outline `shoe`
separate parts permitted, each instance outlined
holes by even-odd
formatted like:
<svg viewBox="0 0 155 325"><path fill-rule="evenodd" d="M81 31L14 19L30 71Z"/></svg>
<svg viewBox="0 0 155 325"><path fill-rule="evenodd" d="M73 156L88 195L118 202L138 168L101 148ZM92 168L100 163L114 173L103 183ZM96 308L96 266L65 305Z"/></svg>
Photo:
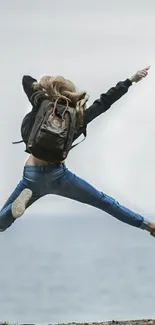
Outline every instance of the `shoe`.
<svg viewBox="0 0 155 325"><path fill-rule="evenodd" d="M23 190L17 198L12 204L11 210L12 214L12 215L15 219L20 217L24 212L26 208L27 204L32 196L32 192L31 190L26 188L26 189Z"/></svg>

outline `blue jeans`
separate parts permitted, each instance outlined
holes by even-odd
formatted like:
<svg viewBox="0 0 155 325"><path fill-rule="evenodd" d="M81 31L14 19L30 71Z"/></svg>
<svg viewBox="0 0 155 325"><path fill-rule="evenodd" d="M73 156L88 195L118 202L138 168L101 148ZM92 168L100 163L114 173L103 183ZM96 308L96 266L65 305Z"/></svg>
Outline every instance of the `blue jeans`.
<svg viewBox="0 0 155 325"><path fill-rule="evenodd" d="M132 211L121 205L116 201L112 198L100 191L99 191L82 179L78 177L67 169L64 163L62 163L59 168L53 165L41 166L24 166L23 176L21 180L15 189L2 208L0 212L0 230L3 231L5 230L13 224L15 220L12 215L11 211L11 207L13 202L19 195L23 189L28 188L32 191L33 194L27 206L27 208L36 201L42 197L48 194L53 194L75 200L79 202L87 204L102 210L121 221L132 226L144 229L145 224L148 224L148 221L138 214Z"/></svg>

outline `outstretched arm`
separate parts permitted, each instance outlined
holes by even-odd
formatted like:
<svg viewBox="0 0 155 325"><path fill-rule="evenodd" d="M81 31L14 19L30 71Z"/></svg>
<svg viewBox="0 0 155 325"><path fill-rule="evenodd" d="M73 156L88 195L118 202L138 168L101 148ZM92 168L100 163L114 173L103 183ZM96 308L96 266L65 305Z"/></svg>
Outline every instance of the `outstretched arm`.
<svg viewBox="0 0 155 325"><path fill-rule="evenodd" d="M85 125L86 125L96 118L98 116L107 111L111 106L114 103L122 97L128 90L132 83L129 79L126 79L125 81L117 83L117 85L116 86L111 88L105 93L101 94L99 99L95 100L93 104L87 109L85 110L84 115L84 119Z"/></svg>
<svg viewBox="0 0 155 325"><path fill-rule="evenodd" d="M94 101L94 102L89 108L85 110L84 115L84 127L80 129L79 130L74 139L74 140L78 138L83 132L84 131L86 126L98 116L107 111L111 106L113 104L118 100L126 93L127 93L129 88L134 82L136 83L143 79L143 78L147 76L148 72L148 71L150 67L148 67L144 69L139 71L130 78L126 79L125 81L119 82L116 86L111 88L105 93L101 94L100 98Z"/></svg>
<svg viewBox="0 0 155 325"><path fill-rule="evenodd" d="M87 109L86 109L84 118L86 126L89 123L95 118L109 109L111 106L113 104L123 96L127 92L129 88L134 82L136 83L143 79L143 78L147 76L148 72L148 71L150 67L148 67L144 69L139 71L130 78L122 82L120 82L114 87L113 87L105 93L101 94L100 99L98 99Z"/></svg>

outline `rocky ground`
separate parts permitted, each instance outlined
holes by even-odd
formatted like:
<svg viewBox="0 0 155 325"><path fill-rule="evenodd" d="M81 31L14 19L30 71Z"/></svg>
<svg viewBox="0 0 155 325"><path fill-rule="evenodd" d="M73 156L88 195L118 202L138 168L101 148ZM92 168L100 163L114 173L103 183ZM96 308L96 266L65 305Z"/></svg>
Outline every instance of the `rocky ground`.
<svg viewBox="0 0 155 325"><path fill-rule="evenodd" d="M101 322L94 322L82 323L78 323L74 322L70 323L51 324L44 324L47 325L155 325L155 320L151 319L147 319L149 320L137 320L121 321L117 321ZM15 324L11 324L7 322L0 322L0 325L38 325L36 324L18 324L18 322Z"/></svg>
<svg viewBox="0 0 155 325"><path fill-rule="evenodd" d="M150 319L148 320L139 320L123 321L116 321L102 322L98 323L96 322L90 323L92 322L86 323L77 323L61 324L58 325L155 325L155 320Z"/></svg>

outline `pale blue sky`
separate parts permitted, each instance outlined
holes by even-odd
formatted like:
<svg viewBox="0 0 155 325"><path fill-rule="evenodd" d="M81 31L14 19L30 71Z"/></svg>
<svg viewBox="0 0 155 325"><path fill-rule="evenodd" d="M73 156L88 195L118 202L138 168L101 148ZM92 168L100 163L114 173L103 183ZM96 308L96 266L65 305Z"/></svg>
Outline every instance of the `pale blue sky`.
<svg viewBox="0 0 155 325"><path fill-rule="evenodd" d="M73 171L106 193L114 197L121 202L153 219L155 212L154 196L155 178L155 109L154 105L155 71L155 45L154 41L155 19L155 0L143 1L134 0L130 1L117 0L109 1L102 0L92 1L45 1L29 0L25 1L10 1L1 3L0 19L1 67L0 81L1 85L1 120L0 137L1 141L0 196L0 203L2 204L21 178L23 165L27 157L23 145L12 146L11 142L20 139L20 124L23 117L30 107L21 86L21 79L23 74L29 74L37 78L46 73L54 75L61 74L74 81L80 89L87 90L90 95L90 103L120 80L124 80L138 70L148 65L152 66L148 78L130 89L128 93L107 112L94 121L89 127L87 140L70 154L67 165ZM62 211L70 214L77 206L81 212L87 208L63 198L47 197L34 204L26 213L50 211Z"/></svg>

